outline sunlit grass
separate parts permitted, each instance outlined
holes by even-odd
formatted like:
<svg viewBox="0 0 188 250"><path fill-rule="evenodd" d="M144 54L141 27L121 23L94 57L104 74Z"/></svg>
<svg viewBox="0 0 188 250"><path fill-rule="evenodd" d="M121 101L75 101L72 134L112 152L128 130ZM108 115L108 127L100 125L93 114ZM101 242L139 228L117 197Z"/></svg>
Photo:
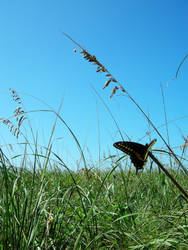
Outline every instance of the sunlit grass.
<svg viewBox="0 0 188 250"><path fill-rule="evenodd" d="M40 170L33 171L22 168L18 170L8 165L4 160L2 155L1 160L3 164L0 177L1 188L0 201L0 243L4 249L123 249L185 249L188 245L188 235L187 218L188 210L187 203L182 199L177 190L164 174L157 171L147 171L137 176L134 171L124 171L119 167L101 171L95 169L89 177L86 173L81 173L64 171L60 171L55 168L45 172L45 176ZM172 171L181 185L188 189L187 177L183 173L176 171Z"/></svg>

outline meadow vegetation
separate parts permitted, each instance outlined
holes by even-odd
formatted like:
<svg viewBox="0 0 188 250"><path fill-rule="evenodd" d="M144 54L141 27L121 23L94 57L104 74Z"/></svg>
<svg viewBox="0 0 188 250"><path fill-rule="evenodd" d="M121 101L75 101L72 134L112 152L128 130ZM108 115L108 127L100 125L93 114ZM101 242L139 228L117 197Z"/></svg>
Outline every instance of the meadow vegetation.
<svg viewBox="0 0 188 250"><path fill-rule="evenodd" d="M5 157L1 154L1 163L2 167L1 171L0 180L1 189L0 193L0 237L1 249L187 249L188 243L188 224L187 222L188 210L187 202L182 198L177 189L167 177L161 171L147 171L136 175L134 170L126 171L120 163L112 162L112 168L104 171L93 169L89 176L86 172L74 172L54 167L54 169L43 171L38 170L37 163L37 158L33 163L33 170L29 170L25 168L16 168L6 161ZM188 191L187 175L180 171L171 170L171 172L178 182Z"/></svg>

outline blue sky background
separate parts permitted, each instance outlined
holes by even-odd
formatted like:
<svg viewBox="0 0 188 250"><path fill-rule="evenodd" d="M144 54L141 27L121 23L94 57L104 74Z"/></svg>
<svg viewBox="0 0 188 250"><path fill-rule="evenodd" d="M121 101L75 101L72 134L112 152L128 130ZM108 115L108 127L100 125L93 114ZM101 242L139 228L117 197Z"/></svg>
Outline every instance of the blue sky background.
<svg viewBox="0 0 188 250"><path fill-rule="evenodd" d="M161 90L161 83L164 89L167 117L168 121L177 120L169 124L170 146L175 147L184 143L182 136L187 136L188 111L187 107L188 97L188 59L184 62L176 81L170 81L167 88L167 82L174 77L180 62L188 52L188 34L187 30L188 18L188 0L167 0L163 1L139 0L94 1L78 0L61 1L37 0L27 1L19 0L14 1L1 1L0 12L0 103L1 107L0 116L4 118L10 117L17 106L11 99L9 88L15 89L21 98L26 111L50 108L39 100L42 100L57 111L62 99L64 103L60 114L74 132L83 148L89 162L97 162L99 158L99 144L100 146L100 158L116 152L112 145L115 141L122 140L113 121L99 98L95 93L92 87L98 92L113 114L126 140L126 133L134 142L142 138L141 142L145 144L150 138L144 137L149 129L148 123L133 103L119 92L111 100L109 97L113 88L111 85L104 90L102 88L106 80L104 75L95 72L96 68L84 60L80 54L72 52L76 46L61 33L64 32L68 34L91 53L95 55L124 87L150 117L157 128L165 122ZM53 140L53 148L66 163L74 169L78 163L80 155L72 137L62 123L58 121ZM53 114L40 112L28 114L29 120L36 136L38 132L38 144L47 146L55 118ZM3 150L8 150L7 144L12 144L14 151L8 151L12 156L17 154L21 148L15 145L24 141L23 136L17 140L12 136L6 126L1 124L0 128L1 132L0 143ZM28 123L24 122L23 130L29 141L33 143ZM163 148L163 143L154 131L150 137L159 139L154 148ZM164 126L159 129L166 140L166 130ZM176 118L187 116L181 119Z"/></svg>

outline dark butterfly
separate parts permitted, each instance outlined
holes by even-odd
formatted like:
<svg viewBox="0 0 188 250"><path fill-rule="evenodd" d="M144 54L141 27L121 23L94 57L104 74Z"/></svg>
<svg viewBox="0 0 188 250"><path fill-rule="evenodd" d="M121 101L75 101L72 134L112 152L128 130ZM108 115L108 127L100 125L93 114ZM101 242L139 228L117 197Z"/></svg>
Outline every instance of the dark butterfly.
<svg viewBox="0 0 188 250"><path fill-rule="evenodd" d="M147 161L149 151L154 144L155 144L157 140L155 139L148 144L144 145L139 143L126 141L122 141L114 143L113 146L122 151L130 156L130 158L136 169L136 172L138 172L138 170L143 169Z"/></svg>

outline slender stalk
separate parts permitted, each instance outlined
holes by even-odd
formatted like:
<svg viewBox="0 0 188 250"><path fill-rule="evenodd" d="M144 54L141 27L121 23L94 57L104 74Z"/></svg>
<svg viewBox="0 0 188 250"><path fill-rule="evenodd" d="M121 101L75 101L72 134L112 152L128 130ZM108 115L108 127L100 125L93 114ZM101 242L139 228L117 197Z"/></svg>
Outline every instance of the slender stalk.
<svg viewBox="0 0 188 250"><path fill-rule="evenodd" d="M148 155L151 157L151 158L158 166L171 180L180 191L184 196L185 197L186 197L185 199L188 203L188 193L186 193L186 192L177 182L174 178L163 166L155 156L149 151Z"/></svg>

